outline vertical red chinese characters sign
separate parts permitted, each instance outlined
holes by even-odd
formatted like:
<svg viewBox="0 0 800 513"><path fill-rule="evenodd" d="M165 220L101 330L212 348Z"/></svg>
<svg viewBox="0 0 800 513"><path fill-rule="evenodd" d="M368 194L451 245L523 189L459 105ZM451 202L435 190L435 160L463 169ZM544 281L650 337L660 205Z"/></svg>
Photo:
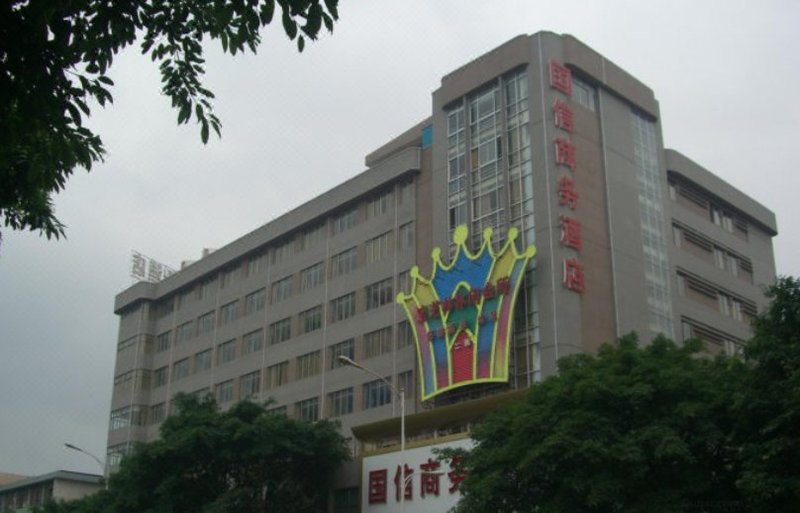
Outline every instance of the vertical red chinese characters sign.
<svg viewBox="0 0 800 513"><path fill-rule="evenodd" d="M554 141L555 165L565 171L558 178L558 192L559 206L568 208L573 214L560 214L560 244L564 247L572 250L579 254L582 249L581 223L574 215L578 205L579 195L575 189L575 177L578 162L576 148L570 137L574 132L575 128L573 111L569 104L561 98L557 98L553 105L553 121L558 133ZM585 289L583 267L577 255L572 257L565 257L563 261L563 286L576 293L583 293ZM549 60L549 82L550 88L565 95L567 100L572 96L572 75L570 69L558 62Z"/></svg>

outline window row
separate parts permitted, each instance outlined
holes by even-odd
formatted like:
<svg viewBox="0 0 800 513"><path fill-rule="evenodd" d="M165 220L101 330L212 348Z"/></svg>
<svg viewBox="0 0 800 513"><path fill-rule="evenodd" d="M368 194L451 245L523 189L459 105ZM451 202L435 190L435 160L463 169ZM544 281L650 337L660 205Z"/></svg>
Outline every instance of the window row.
<svg viewBox="0 0 800 513"><path fill-rule="evenodd" d="M676 247L681 248L706 261L713 264L720 269L735 276L748 283L753 283L753 268L751 260L716 242L704 235L690 228L679 223L673 223L673 243Z"/></svg>
<svg viewBox="0 0 800 513"><path fill-rule="evenodd" d="M685 181L671 177L668 182L670 199L706 218L724 230L735 235L744 240L748 240L748 223L744 216L734 209L723 203L703 190Z"/></svg>
<svg viewBox="0 0 800 513"><path fill-rule="evenodd" d="M735 320L749 324L757 314L757 308L754 302L740 297L735 294L718 287L714 284L698 276L680 270L677 275L677 287L679 295L717 310L722 314Z"/></svg>
<svg viewBox="0 0 800 513"><path fill-rule="evenodd" d="M682 317L681 321L682 341L692 338L697 338L704 342L706 352L712 355L724 354L731 356L742 353L744 344L744 341L723 332L717 329L686 317Z"/></svg>

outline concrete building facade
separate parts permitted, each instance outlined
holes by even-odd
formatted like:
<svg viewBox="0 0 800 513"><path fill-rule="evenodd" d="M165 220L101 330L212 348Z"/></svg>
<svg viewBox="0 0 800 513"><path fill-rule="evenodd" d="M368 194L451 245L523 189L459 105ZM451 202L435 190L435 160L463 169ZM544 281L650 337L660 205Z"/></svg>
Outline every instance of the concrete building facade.
<svg viewBox="0 0 800 513"><path fill-rule="evenodd" d="M223 407L241 398L274 399L273 408L303 419L336 417L345 434L398 415L397 400L383 382L338 362L340 354L353 359L407 390L406 412L434 419L436 410L479 397L524 388L556 372L556 360L569 354L596 351L601 344L634 330L645 342L660 332L679 340L695 335L707 341L710 352L734 352L750 334L749 319L766 304L761 289L776 278L771 238L777 234L775 218L770 211L676 151L663 148L659 106L651 89L572 36L544 32L516 38L445 76L433 94L431 116L366 157L366 171L157 283L140 282L119 294L114 302L120 323L107 462L115 466L134 442L154 439L176 392L212 393ZM431 249L453 250L452 233L458 225L468 225L472 249L477 251L485 230L491 228L491 242L499 248L512 226L519 231L519 246L534 244L539 252L529 265L515 314L509 383L462 388L422 404L417 393L418 368L411 328L394 297L409 288L409 269L416 264L425 276L431 272ZM341 477L341 490L358 492L358 472L355 467Z"/></svg>
<svg viewBox="0 0 800 513"><path fill-rule="evenodd" d="M57 502L75 500L97 492L103 488L103 477L99 475L70 471L61 470L38 476L25 477L0 485L0 513L20 513L30 511L51 501Z"/></svg>

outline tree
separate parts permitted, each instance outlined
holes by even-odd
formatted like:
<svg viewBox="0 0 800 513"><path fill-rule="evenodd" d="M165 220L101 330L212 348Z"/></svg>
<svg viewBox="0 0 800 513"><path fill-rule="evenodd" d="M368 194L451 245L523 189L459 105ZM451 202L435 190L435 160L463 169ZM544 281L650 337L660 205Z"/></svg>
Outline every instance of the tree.
<svg viewBox="0 0 800 513"><path fill-rule="evenodd" d="M133 454L123 459L120 470L111 476L108 490L100 492L91 498L62 506L50 505L48 513L138 513L153 512L188 513L254 513L258 512L301 513L317 511L326 504L332 478L337 467L349 458L347 446L335 423L324 420L313 423L290 419L283 415L269 412L263 407L247 401L241 402L224 412L219 411L211 397L201 400L189 395L178 395L175 400L179 412L162 423L160 439L138 447Z"/></svg>
<svg viewBox="0 0 800 513"><path fill-rule="evenodd" d="M741 501L734 482L738 469L737 454L729 438L735 420L728 401L737 388L728 378L745 367L741 360L699 358L700 341L690 341L680 347L661 336L644 349L638 346L635 335L627 335L616 344L603 346L596 356L585 354L570 356L559 361L559 374L531 388L525 400L498 411L473 431L476 447L463 459L470 476L462 483L462 496L457 512L636 512L735 511Z"/></svg>
<svg viewBox="0 0 800 513"><path fill-rule="evenodd" d="M202 142L207 142L210 129L220 134L220 121L213 112L213 92L203 87L204 65L202 41L206 37L219 41L224 51L233 54L249 50L255 53L261 41L260 30L272 22L278 5L283 30L302 53L307 39L316 40L323 26L332 32L334 20L338 19L337 0L173 0L158 2L135 0L121 2L100 0L11 0L0 5L0 141L0 215L6 228L38 231L50 238L63 236L65 227L55 216L51 195L64 189L67 180L77 166L90 170L93 164L102 160L105 152L101 138L83 125L94 100L101 106L113 101L110 89L113 83L108 73L116 53L140 40L140 50L159 64L163 93L170 98L180 125L194 119L199 125Z"/></svg>
<svg viewBox="0 0 800 513"><path fill-rule="evenodd" d="M740 420L736 434L742 449L743 470L738 483L754 512L794 511L800 503L800 279L783 277L766 293L772 300L769 309L757 317L754 323L754 335L745 348L745 357L751 369L744 377L744 386L737 405L737 416Z"/></svg>

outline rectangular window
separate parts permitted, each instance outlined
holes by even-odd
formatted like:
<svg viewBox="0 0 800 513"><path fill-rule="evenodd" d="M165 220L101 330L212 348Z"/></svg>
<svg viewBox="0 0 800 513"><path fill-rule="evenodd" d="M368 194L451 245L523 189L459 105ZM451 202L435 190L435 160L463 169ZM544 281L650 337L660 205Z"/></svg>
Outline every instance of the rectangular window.
<svg viewBox="0 0 800 513"><path fill-rule="evenodd" d="M210 278L203 281L201 285L197 289L197 294L198 300L201 300L211 298L211 294L214 289L214 278Z"/></svg>
<svg viewBox="0 0 800 513"><path fill-rule="evenodd" d="M413 249L415 241L415 225L413 221L411 221L400 226L398 230L398 250Z"/></svg>
<svg viewBox="0 0 800 513"><path fill-rule="evenodd" d="M352 338L336 344L329 348L329 368L334 369L346 365L339 360L339 356L344 356L352 360L355 360L355 342Z"/></svg>
<svg viewBox="0 0 800 513"><path fill-rule="evenodd" d="M176 329L175 341L176 345L188 341L192 337L193 331L193 324L191 321L180 325Z"/></svg>
<svg viewBox="0 0 800 513"><path fill-rule="evenodd" d="M332 322L340 321L348 318L354 315L356 310L355 292L350 293L335 299L331 301Z"/></svg>
<svg viewBox="0 0 800 513"><path fill-rule="evenodd" d="M398 286L399 290L405 292L410 292L412 284L410 279L410 275L409 271L404 271L398 274Z"/></svg>
<svg viewBox="0 0 800 513"><path fill-rule="evenodd" d="M242 351L243 355L249 354L261 351L263 346L264 336L262 328L243 335L243 344Z"/></svg>
<svg viewBox="0 0 800 513"><path fill-rule="evenodd" d="M198 318L198 335L201 335L212 332L214 328L214 311L205 314Z"/></svg>
<svg viewBox="0 0 800 513"><path fill-rule="evenodd" d="M355 246L332 257L332 275L335 277L345 275L353 271L357 266L357 250Z"/></svg>
<svg viewBox="0 0 800 513"><path fill-rule="evenodd" d="M271 292L272 304L277 303L290 297L292 292L292 276L289 276L277 281L272 284Z"/></svg>
<svg viewBox="0 0 800 513"><path fill-rule="evenodd" d="M380 380L376 380L363 384L363 409L368 409L377 407L391 403L391 390L387 382Z"/></svg>
<svg viewBox="0 0 800 513"><path fill-rule="evenodd" d="M155 370L153 374L153 378L154 382L153 386L155 388L166 385L168 381L168 368L166 365Z"/></svg>
<svg viewBox="0 0 800 513"><path fill-rule="evenodd" d="M352 387L333 392L329 394L329 401L328 401L330 410L329 412L331 417L337 417L354 412L353 411L353 388Z"/></svg>
<svg viewBox="0 0 800 513"><path fill-rule="evenodd" d="M371 358L387 353L391 352L392 346L392 331L391 327L387 327L368 333L364 335L364 358Z"/></svg>
<svg viewBox="0 0 800 513"><path fill-rule="evenodd" d="M146 424L146 407L141 405L132 405L111 411L110 420L110 430L115 430L125 428L131 425L141 426Z"/></svg>
<svg viewBox="0 0 800 513"><path fill-rule="evenodd" d="M310 422L318 421L319 415L319 402L317 397L295 403L295 417L300 420Z"/></svg>
<svg viewBox="0 0 800 513"><path fill-rule="evenodd" d="M171 331L166 331L166 332L159 334L156 339L156 352L161 352L168 351L170 347L170 343Z"/></svg>
<svg viewBox="0 0 800 513"><path fill-rule="evenodd" d="M240 379L240 394L239 396L240 400L254 396L258 394L260 390L260 371L255 371L244 375Z"/></svg>
<svg viewBox="0 0 800 513"><path fill-rule="evenodd" d="M245 297L245 316L264 309L266 300L266 291L264 287L250 294Z"/></svg>
<svg viewBox="0 0 800 513"><path fill-rule="evenodd" d="M353 207L353 208L337 215L334 219L333 224L333 234L335 235L353 228L356 224L358 211L357 207Z"/></svg>
<svg viewBox="0 0 800 513"><path fill-rule="evenodd" d="M401 321L397 326L398 333L397 334L397 348L400 349L413 345L414 340L411 326L408 321Z"/></svg>
<svg viewBox="0 0 800 513"><path fill-rule="evenodd" d="M723 269L725 268L726 252L722 249L718 247L714 247L713 251L714 255L715 264L718 268Z"/></svg>
<svg viewBox="0 0 800 513"><path fill-rule="evenodd" d="M366 260L367 264L373 263L381 260L389 256L392 248L393 233L390 231L371 239L366 242Z"/></svg>
<svg viewBox="0 0 800 513"><path fill-rule="evenodd" d="M223 271L220 274L220 288L223 289L231 285L233 278L235 274L236 270L235 268L231 268Z"/></svg>
<svg viewBox="0 0 800 513"><path fill-rule="evenodd" d="M165 419L166 415L166 404L163 402L151 406L150 411L150 424L153 425L161 423Z"/></svg>
<svg viewBox="0 0 800 513"><path fill-rule="evenodd" d="M275 388L288 383L288 374L289 362L286 361L273 365L267 368L266 381L266 389Z"/></svg>
<svg viewBox="0 0 800 513"><path fill-rule="evenodd" d="M227 403L233 400L233 380L228 380L215 385L215 396L218 403L221 404Z"/></svg>
<svg viewBox="0 0 800 513"><path fill-rule="evenodd" d="M398 200L399 204L404 204L408 202L413 198L414 190L414 181L409 181L398 184Z"/></svg>
<svg viewBox="0 0 800 513"><path fill-rule="evenodd" d="M301 241L301 249L307 249L315 245L324 241L325 237L325 223L323 222L308 228L303 231Z"/></svg>
<svg viewBox="0 0 800 513"><path fill-rule="evenodd" d="M246 264L245 271L245 276L249 277L257 274L261 272L264 267L265 257L266 256L265 252L261 252L249 258Z"/></svg>
<svg viewBox="0 0 800 513"><path fill-rule="evenodd" d="M291 318L285 318L270 325L270 345L274 345L285 341L291 339Z"/></svg>
<svg viewBox="0 0 800 513"><path fill-rule="evenodd" d="M224 305L220 309L220 324L223 325L230 323L236 320L238 316L238 301L234 301Z"/></svg>
<svg viewBox="0 0 800 513"><path fill-rule="evenodd" d="M297 357L297 366L296 373L297 379L301 379L319 374L320 370L320 350Z"/></svg>
<svg viewBox="0 0 800 513"><path fill-rule="evenodd" d="M273 265L280 263L288 259L292 252L292 241L293 240L289 239L274 248L272 251L270 260Z"/></svg>
<svg viewBox="0 0 800 513"><path fill-rule="evenodd" d="M312 289L320 285L323 280L324 264L320 262L301 271L300 275L301 287L301 293Z"/></svg>
<svg viewBox="0 0 800 513"><path fill-rule="evenodd" d="M320 305L299 313L300 325L302 333L308 333L321 328L322 312L322 308Z"/></svg>
<svg viewBox="0 0 800 513"><path fill-rule="evenodd" d="M405 399L414 398L414 390L413 371L409 370L398 374L397 379L397 384L398 390L403 390Z"/></svg>
<svg viewBox="0 0 800 513"><path fill-rule="evenodd" d="M388 278L370 285L366 287L366 309L368 310L379 307L392 302L393 301L392 292L392 278Z"/></svg>
<svg viewBox="0 0 800 513"><path fill-rule="evenodd" d="M231 340L218 345L218 364L222 364L234 360L236 357L236 340Z"/></svg>
<svg viewBox="0 0 800 513"><path fill-rule="evenodd" d="M210 369L212 365L212 351L213 350L209 349L198 353L194 355L194 373L205 371Z"/></svg>
<svg viewBox="0 0 800 513"><path fill-rule="evenodd" d="M391 197L391 191L385 191L369 200L367 207L367 218L376 217L385 214L388 210Z"/></svg>
<svg viewBox="0 0 800 513"><path fill-rule="evenodd" d="M185 358L178 361L173 364L173 370L172 377L173 381L177 381L186 377L189 375L189 358Z"/></svg>

